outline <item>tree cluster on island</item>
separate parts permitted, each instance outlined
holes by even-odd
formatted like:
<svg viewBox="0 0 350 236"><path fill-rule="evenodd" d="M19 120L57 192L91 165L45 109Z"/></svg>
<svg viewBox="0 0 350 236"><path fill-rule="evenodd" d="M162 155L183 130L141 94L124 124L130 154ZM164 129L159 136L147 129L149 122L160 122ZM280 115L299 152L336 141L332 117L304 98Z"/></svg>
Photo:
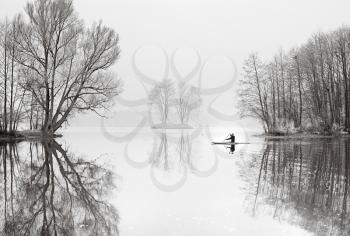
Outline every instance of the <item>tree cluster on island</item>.
<svg viewBox="0 0 350 236"><path fill-rule="evenodd" d="M199 89L184 82L179 82L176 87L170 79L165 79L160 82L156 83L150 92L149 95L150 110L156 109L158 116L160 120L160 124L153 124L153 128L191 128L188 124L189 121L193 112L199 108L202 102ZM179 122L178 124L170 123L169 120L169 114L172 110L176 112Z"/></svg>
<svg viewBox="0 0 350 236"><path fill-rule="evenodd" d="M243 67L244 75L240 82L239 94L240 98L239 102L241 115L254 117L260 120L266 133L277 134L283 134L291 132L308 132L324 134L349 133L350 129L350 108L349 104L350 94L350 27L344 26L336 30L328 33L318 33L312 36L307 42L300 46L292 49L287 53L280 50L272 60L264 61L255 53L251 54L245 62Z"/></svg>
<svg viewBox="0 0 350 236"><path fill-rule="evenodd" d="M84 21L79 18L73 6L73 0L33 0L25 5L25 14L18 14L11 20L6 19L0 23L0 134L5 135L15 135L20 126L33 130L39 130L43 134L52 135L76 113L87 111L93 111L99 114L99 110L106 108L112 104L112 98L120 93L121 83L112 72L107 71L116 61L120 53L118 44L119 40L118 35L115 31L99 22L89 27L85 26Z"/></svg>

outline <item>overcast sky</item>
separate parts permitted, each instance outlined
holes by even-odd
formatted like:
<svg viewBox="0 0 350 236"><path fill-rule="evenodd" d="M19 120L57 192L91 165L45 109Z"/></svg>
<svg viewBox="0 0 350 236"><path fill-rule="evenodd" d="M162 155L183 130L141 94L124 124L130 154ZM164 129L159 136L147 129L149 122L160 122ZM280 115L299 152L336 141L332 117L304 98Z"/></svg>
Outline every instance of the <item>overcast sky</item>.
<svg viewBox="0 0 350 236"><path fill-rule="evenodd" d="M180 71L190 70L195 58L190 48L198 50L203 60L207 58L212 59L205 71L205 81L203 86L212 87L223 84L230 79L232 70L223 56L228 56L234 60L240 70L243 61L250 52L257 51L262 56L267 59L281 48L287 50L306 41L315 32L332 30L344 24L350 24L350 0L334 0L330 1L314 0L183 0L75 0L75 9L88 25L101 19L104 23L116 30L120 36L121 57L114 69L125 82L123 97L131 99L139 98L145 96L142 88L131 66L131 59L134 51L140 47L144 48L139 55L139 68L156 78L161 77L164 61L158 47L164 48L169 54L176 48L184 48L176 58L177 64ZM23 11L26 0L1 0L0 17L7 16L11 17L14 13ZM232 91L228 91L217 99L217 107L222 113L233 114L234 104Z"/></svg>

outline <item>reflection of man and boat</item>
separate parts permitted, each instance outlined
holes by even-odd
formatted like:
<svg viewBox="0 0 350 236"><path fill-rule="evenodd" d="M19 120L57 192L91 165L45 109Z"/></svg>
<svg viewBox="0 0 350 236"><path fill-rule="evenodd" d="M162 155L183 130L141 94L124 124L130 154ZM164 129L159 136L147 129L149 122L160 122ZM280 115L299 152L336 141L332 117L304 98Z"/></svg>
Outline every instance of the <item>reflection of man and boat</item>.
<svg viewBox="0 0 350 236"><path fill-rule="evenodd" d="M156 136L156 138L154 142L153 149L150 160L150 163L157 166L162 165L164 169L169 169L169 156L168 152L169 148L169 142L178 144L176 149L178 153L179 162L189 166L193 170L193 164L191 161L193 135L191 135L187 132L181 132L181 136L174 138L175 137L170 138L166 132L159 132ZM235 137L234 133L230 133L224 140L224 142L212 142L213 145L223 145L227 149L228 149L230 154L233 154L235 150L235 145L240 144L247 144L245 143L239 143L235 142L236 137Z"/></svg>
<svg viewBox="0 0 350 236"><path fill-rule="evenodd" d="M193 153L192 146L193 139L200 134L192 135L187 132L182 131L177 137L172 136L165 132L158 132L155 136L153 144L153 149L151 153L150 162L151 164L159 167L160 165L164 170L171 169L171 162L175 162L175 160L178 156L178 162L188 166L191 170L195 169L193 165ZM244 144L242 143L235 143L235 135L232 133L225 138L225 142L212 142L213 145L222 145L229 150L230 155L234 153L236 144ZM178 155L169 158L169 144L176 144L176 151Z"/></svg>
<svg viewBox="0 0 350 236"><path fill-rule="evenodd" d="M235 145L242 144L247 144L249 143L237 142L236 143L236 138L234 134L235 133L230 133L224 140L223 142L212 142L212 145L222 145L227 149L228 149L230 154L233 154L235 150Z"/></svg>
<svg viewBox="0 0 350 236"><path fill-rule="evenodd" d="M1 219L2 235L41 235L45 236L52 235L118 235L118 224L119 218L118 213L114 206L104 200L114 186L113 179L113 173L93 161L89 161L73 156L54 140L49 140L44 142L0 143L0 172L2 176L0 181L1 189L0 198L3 204L0 205L2 212Z"/></svg>
<svg viewBox="0 0 350 236"><path fill-rule="evenodd" d="M158 131L155 134L153 144L153 149L150 156L149 161L150 164L155 167L160 167L164 170L171 170L179 164L187 168L192 172L198 173L200 172L195 166L196 164L195 157L198 153L192 149L192 145L193 141L202 133L200 129L192 133L188 131L183 130L179 133L174 134L170 134L165 131L162 132ZM224 140L224 142L212 142L213 145L222 145L228 150L229 154L233 154L235 151L235 145L240 144L247 144L245 143L240 143L236 142L236 138L234 133L230 133ZM212 165L207 171L203 171L207 174L200 173L200 175L207 176L209 172L216 168L217 161L216 159ZM174 153L168 149L175 146L175 152L178 154L169 156L169 152ZM218 156L216 155L221 156L214 147L213 150L213 154L214 160Z"/></svg>
<svg viewBox="0 0 350 236"><path fill-rule="evenodd" d="M229 148L230 152L230 154L233 154L235 150L235 136L232 132L231 134L229 134L227 138L226 137L225 141L230 141L230 143L229 147L226 148Z"/></svg>

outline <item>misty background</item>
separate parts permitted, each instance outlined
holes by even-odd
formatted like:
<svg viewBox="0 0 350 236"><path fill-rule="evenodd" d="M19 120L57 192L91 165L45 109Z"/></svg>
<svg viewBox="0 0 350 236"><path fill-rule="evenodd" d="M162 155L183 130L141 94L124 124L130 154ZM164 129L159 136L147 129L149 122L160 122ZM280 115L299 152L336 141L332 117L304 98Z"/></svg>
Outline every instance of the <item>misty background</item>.
<svg viewBox="0 0 350 236"><path fill-rule="evenodd" d="M287 51L293 47L303 43L313 34L322 31L326 32L335 29L343 24L350 22L350 16L348 12L350 2L343 0L330 1L302 0L291 1L271 0L264 1L252 0L225 1L221 0L179 0L175 1L165 0L74 0L75 9L88 25L92 24L96 19L101 19L104 23L117 31L120 37L121 56L112 69L124 82L122 98L134 100L146 97L147 95L132 67L132 57L135 51L140 48L136 60L137 67L144 73L158 80L162 79L165 62L161 49L165 49L169 56L178 48L175 60L177 69L184 74L192 69L196 62L196 56L193 49L197 50L201 56L202 62L209 59L203 71L203 88L210 88L216 87L231 81L234 71L227 57L233 59L238 70L235 86L224 93L216 95L205 96L199 120L211 125L232 126L236 125L239 119L236 101L235 87L241 74L243 61L247 58L249 53L257 51L262 58L269 59L280 48ZM107 115L110 119L108 124L114 126L135 126L147 113L147 106L133 107L124 107L117 102L115 106ZM23 11L26 0L1 0L0 15L11 18L15 13ZM100 126L100 118L90 113L85 115L79 115L71 122L71 126ZM221 113L237 117L231 122L225 122L209 115L206 110L214 98L213 107ZM254 120L245 120L239 124L259 128ZM190 82L195 84L199 74Z"/></svg>

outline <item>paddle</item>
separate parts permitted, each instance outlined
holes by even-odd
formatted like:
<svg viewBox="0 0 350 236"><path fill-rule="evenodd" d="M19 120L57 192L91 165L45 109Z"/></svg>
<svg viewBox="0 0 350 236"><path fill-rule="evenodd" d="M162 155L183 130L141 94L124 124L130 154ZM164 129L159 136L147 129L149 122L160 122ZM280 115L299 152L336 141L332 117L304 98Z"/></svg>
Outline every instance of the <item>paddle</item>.
<svg viewBox="0 0 350 236"><path fill-rule="evenodd" d="M212 145L232 145L245 144L249 144L251 143L243 142L212 142Z"/></svg>

